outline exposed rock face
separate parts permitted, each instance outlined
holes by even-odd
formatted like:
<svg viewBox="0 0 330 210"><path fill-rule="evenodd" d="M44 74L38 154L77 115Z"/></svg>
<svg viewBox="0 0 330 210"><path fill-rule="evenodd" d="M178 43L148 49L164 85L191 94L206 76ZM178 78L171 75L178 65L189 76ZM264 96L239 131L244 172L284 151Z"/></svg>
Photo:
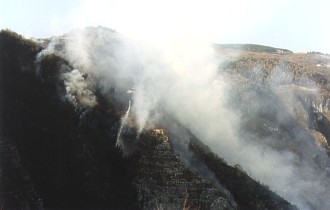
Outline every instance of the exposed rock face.
<svg viewBox="0 0 330 210"><path fill-rule="evenodd" d="M271 191L265 186L260 185L259 183L252 179L238 166L233 167L229 166L220 158L211 153L208 148L205 148L199 145L195 142L190 144L190 149L196 154L198 158L206 164L210 170L214 172L217 178L232 194L236 201L238 206L242 209L294 209L296 208Z"/></svg>
<svg viewBox="0 0 330 210"><path fill-rule="evenodd" d="M328 106L329 92L328 73L329 69L325 67L320 67L315 64L319 61L329 62L330 57L325 55L293 54L287 55L263 54L248 52L243 52L237 59L227 63L223 67L226 73L233 79L231 80L234 88L233 93L232 104L235 104L235 109L240 111L243 120L242 133L242 137L251 139L261 145L266 145L274 150L283 152L288 151L296 157L293 163L294 167L301 168L308 164L321 178L314 178L321 181L317 189L324 188L318 192L317 197L323 196L328 197L320 200L327 200L329 196L326 192L329 188L329 156L328 135L329 129ZM311 202L304 208L317 209L328 209L326 202L321 201L316 204ZM314 200L311 196L307 196L306 199ZM299 173L295 176L299 178ZM316 188L313 193L317 191Z"/></svg>
<svg viewBox="0 0 330 210"><path fill-rule="evenodd" d="M212 174L212 181L203 175L200 170L195 170L186 163L173 147L174 141L165 129L159 130L153 128L145 130L138 138L134 126L124 128L123 140L128 146L128 156L123 155L122 147L116 146L122 117L127 107L129 96L117 98L113 87L105 94L92 82L98 75L87 75L79 72L72 66L75 61L68 61L56 54L46 53L37 59L36 56L47 43L37 44L8 31L1 31L0 36L0 197L0 209L7 209L297 209L293 205L250 177L238 166L230 166L214 154L195 137L189 133L189 149L194 162L201 165ZM303 63L298 65L293 59L294 54L275 54L265 58L253 53L227 63L222 67L232 80L234 89L231 100L235 101L236 107L242 114L244 134L256 136L266 144L278 150L291 150L302 158L310 157L316 168L326 169L330 163L319 161L324 159L318 150L304 150L304 148L319 148L329 150L328 146L330 135L328 77L324 73L328 66L314 72L307 71L308 65ZM278 65L289 66L291 71L284 73L272 71ZM302 138L299 148L287 143ZM78 79L78 87L70 83L72 79ZM59 42L55 47L59 51L64 49ZM280 55L290 62L281 63ZM252 68L259 65L259 71Z"/></svg>
<svg viewBox="0 0 330 210"><path fill-rule="evenodd" d="M142 152L142 156L139 162L138 172L136 180L136 185L138 189L138 197L143 209L237 209L236 203L230 199L226 193L221 190L216 188L209 182L200 178L185 167L177 155L173 153L169 139L166 135L153 130L146 133L142 136L140 143Z"/></svg>
<svg viewBox="0 0 330 210"><path fill-rule="evenodd" d="M262 139L268 138L292 142L296 139L301 139L301 147L312 148L305 145L307 144L313 145L318 144L322 147L328 150L329 128L329 96L330 85L328 81L328 74L329 68L316 66L316 62L330 62L330 56L325 56L305 54L289 54L285 55L269 54L264 55L259 53L247 52L243 52L240 57L224 64L223 69L232 78L232 84L235 89L233 92L233 104L237 105L236 109L240 110L243 115L246 130L254 135L258 136ZM280 149L281 143L267 142ZM290 148L293 150L300 151L305 151L302 149ZM282 145L287 148L287 144ZM310 151L305 152L316 153Z"/></svg>

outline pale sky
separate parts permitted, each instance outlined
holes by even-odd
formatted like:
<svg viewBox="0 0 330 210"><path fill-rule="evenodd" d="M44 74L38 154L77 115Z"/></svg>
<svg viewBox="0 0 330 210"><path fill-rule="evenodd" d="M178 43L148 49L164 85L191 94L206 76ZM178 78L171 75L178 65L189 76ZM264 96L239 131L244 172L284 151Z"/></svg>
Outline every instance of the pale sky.
<svg viewBox="0 0 330 210"><path fill-rule="evenodd" d="M163 1L153 0L23 0L0 0L0 29L8 28L27 37L43 38L62 34L78 27L102 25L114 29L123 34L132 36L161 37L172 36L174 31L185 31L191 33L196 33L196 36L206 36L213 41L219 43L249 43L260 44L289 49L296 52L303 51L318 51L330 54L330 1L326 0L198 0L169 0Z"/></svg>

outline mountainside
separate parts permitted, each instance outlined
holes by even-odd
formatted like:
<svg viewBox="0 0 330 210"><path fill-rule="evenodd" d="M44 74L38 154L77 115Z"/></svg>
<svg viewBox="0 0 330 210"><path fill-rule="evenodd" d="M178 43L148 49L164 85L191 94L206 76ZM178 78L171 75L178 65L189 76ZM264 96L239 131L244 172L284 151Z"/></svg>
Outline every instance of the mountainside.
<svg viewBox="0 0 330 210"><path fill-rule="evenodd" d="M292 54L293 52L289 50L280 48L276 48L268 46L253 44L217 44L215 47L220 50L240 50L247 51L258 52L262 53L262 52L266 53L270 53L287 54Z"/></svg>
<svg viewBox="0 0 330 210"><path fill-rule="evenodd" d="M235 138L227 142L227 125L219 123L214 129L222 132L213 135L213 130L195 126L212 122L212 118L204 118L203 111L218 109L211 104L198 113L198 103L215 99L210 97L199 99L199 92L191 91L196 82L187 91L183 89L185 79L177 84L171 81L177 79L159 70L162 66L134 51L129 45L132 41L121 37L113 30L99 27L79 30L55 38L42 40L28 40L10 31L0 31L0 209L299 209L324 209L328 208L330 165L329 159L330 149L329 74L330 56L319 54L303 54L275 52L268 53L246 50L239 51L225 47L216 50L216 56L226 59L215 70L228 81L226 110L237 114ZM185 118L189 110L181 109L186 99L184 94L198 98L188 106L196 109L196 122ZM173 92L180 92L180 100L162 98L171 94L170 86L163 89L159 85L164 83L176 88ZM145 114L138 109L156 104L157 108L151 108L143 128L139 126ZM224 143L219 151L213 142L203 140L204 133ZM149 88L156 92L140 92L138 84L145 86L151 80L156 80ZM144 73L143 62L150 64L156 77ZM126 77L131 68L135 70L132 77ZM256 161L259 154L268 162ZM175 75L182 78L188 73ZM172 105L178 108L178 112L173 111ZM210 94L205 87L205 95Z"/></svg>

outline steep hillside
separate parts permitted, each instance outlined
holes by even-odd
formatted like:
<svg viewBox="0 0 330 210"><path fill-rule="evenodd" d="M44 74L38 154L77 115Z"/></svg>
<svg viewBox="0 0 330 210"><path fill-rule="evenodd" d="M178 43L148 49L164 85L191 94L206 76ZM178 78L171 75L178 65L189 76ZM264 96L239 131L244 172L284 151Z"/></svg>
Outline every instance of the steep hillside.
<svg viewBox="0 0 330 210"><path fill-rule="evenodd" d="M255 52L264 53L287 54L292 54L293 52L289 50L280 48L276 48L268 46L253 44L216 44L215 47L216 49L221 50L239 50Z"/></svg>
<svg viewBox="0 0 330 210"><path fill-rule="evenodd" d="M136 111L139 104L138 92L133 85L141 76L143 69L137 58L144 59L143 55L131 53L130 42L112 30L100 27L78 30L56 38L36 41L28 40L10 31L0 31L0 169L0 205L2 209L297 209L297 205L312 209L327 209L330 171L329 166L330 117L329 106L329 68L330 59L327 55L311 54L280 53L279 49L249 45L239 51L223 47L217 50L217 56L224 59L217 72L228 81L228 109L239 117L235 134L243 143L228 162L222 156L229 158L204 141L201 134L210 133L211 129L192 130L196 122L185 123L184 116L176 116L187 111L173 112L163 100L155 100L170 93L161 90L157 84L172 84L165 73L153 69L159 68L152 59L145 61L152 64L154 75L160 75L150 89L157 89L154 99L143 105L157 104L159 108L151 111L157 118L140 130L139 124L141 120ZM292 174L298 180L292 180L291 171L281 171L253 162L252 166L261 169L256 171L248 165L231 164L235 157L250 158L246 148L251 148L256 154L259 147L263 150L264 159L269 155L275 159L279 153L302 174ZM282 174L287 175L298 190L294 192L280 188L284 182ZM320 178L315 186L299 188L303 180L309 185L311 178ZM197 118L202 123L208 123L196 109ZM130 68L134 69L134 77L125 77ZM79 36L88 37L88 42L79 43ZM152 77L149 73L143 81L145 86ZM215 138L222 140L228 136L221 133ZM315 190L321 182L323 187ZM170 100L182 105L181 101ZM261 177L257 172L268 175ZM310 172L304 177L306 171Z"/></svg>
<svg viewBox="0 0 330 210"><path fill-rule="evenodd" d="M72 70L66 61L55 55L46 56L40 63L35 63L37 54L41 49L34 43L29 41L30 45L24 45L28 41L16 36L11 32L3 31L0 36L1 50L1 108L2 118L1 136L3 140L1 166L1 205L3 209L36 209L35 202L39 203L39 209L105 209L136 209L136 196L132 183L135 173L137 157L123 158L121 152L114 146L120 117L109 105L101 104L93 109L76 109L68 100L64 99L62 94L65 89L63 82L58 75L62 72ZM18 161L11 160L13 155ZM40 49L35 51L29 49Z"/></svg>
<svg viewBox="0 0 330 210"><path fill-rule="evenodd" d="M282 127L288 130L295 124L301 126L313 135L317 144L321 144L328 149L329 137L328 124L330 115L329 110L330 93L329 95L330 86L329 82L330 76L329 72L330 68L330 58L328 55L310 54L289 54L285 55L279 54L269 54L241 51L239 57L233 56L234 52L228 51L223 52L231 57L228 61L222 64L221 69L231 76L237 95L236 100L244 101L250 105L240 107L245 115L249 115L247 109L255 104L255 100L264 101L258 109L258 113L267 111L263 115L272 115L269 113L273 108L275 112L284 112L290 122L285 123L289 124ZM258 129L263 126L257 124L254 128ZM257 91L259 94L253 96Z"/></svg>

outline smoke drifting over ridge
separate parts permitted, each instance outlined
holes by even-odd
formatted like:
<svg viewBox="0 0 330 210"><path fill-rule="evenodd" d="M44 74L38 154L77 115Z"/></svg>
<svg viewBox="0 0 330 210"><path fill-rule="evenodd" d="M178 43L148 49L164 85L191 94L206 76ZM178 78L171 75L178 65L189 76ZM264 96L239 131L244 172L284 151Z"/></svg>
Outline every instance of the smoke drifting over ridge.
<svg viewBox="0 0 330 210"><path fill-rule="evenodd" d="M239 164L254 178L267 185L273 190L302 209L327 209L329 196L327 192L329 188L329 179L324 172L327 166L316 166L310 158L314 155L318 155L324 163L329 161L325 153L312 144L308 143L309 140L305 133L297 128L293 137L295 146L301 149L305 146L306 156L302 158L290 150L277 150L257 139L258 137L248 135L240 130L242 113L238 110L234 110L235 104L230 104L230 97L231 81L218 67L225 58L217 54L207 40L197 35L180 33L178 37L172 37L159 42L148 43L147 41L120 36L112 31L101 28L96 29L76 31L68 35L66 51L63 55L80 71L94 78L92 82L106 93L112 88L116 87L116 96L122 98L129 89L135 89L131 109L135 117L139 133L145 128L161 124L162 114L168 114L180 123L231 165ZM267 98L269 107L277 110L279 119L285 127L291 122L281 116L281 107L275 107L276 99ZM277 88L276 74L287 75L278 69L270 78L273 88ZM265 102L254 97L256 104L261 104ZM251 107L256 113L260 107ZM285 80L290 80L290 75L284 76Z"/></svg>
<svg viewBox="0 0 330 210"><path fill-rule="evenodd" d="M161 123L161 114L168 113L212 149L216 153L232 165L239 164L253 177L268 185L279 194L303 209L324 208L330 208L326 202L329 198L326 192L330 188L325 184L329 182L320 169L316 168L300 158L292 152L284 150L278 151L261 141L254 141L253 137L243 134L240 129L242 113L234 109L230 99L231 80L217 68L225 58L215 52L211 44L212 36L210 29L215 26L216 21L210 21L217 8L215 7L204 17L198 17L199 11L206 8L198 8L198 4L192 4L188 14L182 14L181 10L186 2L179 6L170 4L174 8L161 8L167 5L148 2L150 8L158 8L144 15L136 13L142 6L134 5L119 11L125 16L137 17L137 22L127 18L122 20L123 25L116 26L120 31L125 33L126 37L107 29L99 28L91 30L77 30L67 35L65 51L60 54L68 59L77 70L66 75L70 78L79 78L68 80L67 84L71 88L78 88L74 94L82 87L87 91L79 96L90 98L81 100L95 105L94 98L89 89L89 85L99 87L105 95L115 86L116 96L125 98L126 91L130 89L135 90L132 102L131 112L136 116L136 123L140 133L144 128ZM322 158L327 160L323 153L312 145L307 145L307 149L312 149L312 154L321 154ZM81 76L85 73L91 77L89 84L85 84ZM296 146L300 145L299 138L304 133L296 132ZM89 15L90 7L96 3L87 4L84 12ZM265 101L251 97L259 105ZM250 108L257 112L260 106ZM275 107L280 114L280 107ZM229 25L236 25L232 21ZM272 101L266 103L271 105Z"/></svg>

